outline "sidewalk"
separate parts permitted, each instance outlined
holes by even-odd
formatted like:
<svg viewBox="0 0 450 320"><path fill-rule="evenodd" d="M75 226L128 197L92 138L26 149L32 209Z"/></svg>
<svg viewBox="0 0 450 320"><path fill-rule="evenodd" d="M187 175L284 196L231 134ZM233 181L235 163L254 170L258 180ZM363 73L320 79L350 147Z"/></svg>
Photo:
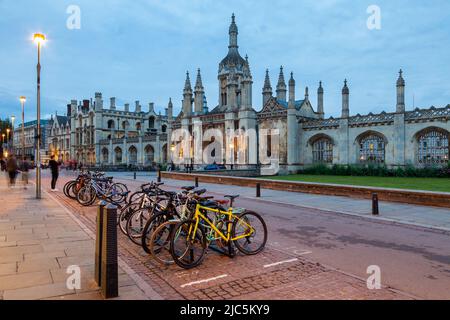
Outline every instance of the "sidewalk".
<svg viewBox="0 0 450 320"><path fill-rule="evenodd" d="M93 234L62 206L43 188L42 200L36 200L34 185L30 185L28 190L24 190L18 178L18 185L10 190L7 186L5 176L0 173L0 300L71 299L103 299L94 280L94 252L95 244ZM139 288L123 268L119 268L119 299L146 299L144 292ZM74 265L79 266L81 270L81 289L68 289L66 284L67 278L72 274L66 272L68 267Z"/></svg>
<svg viewBox="0 0 450 320"><path fill-rule="evenodd" d="M325 211L362 217L372 219L407 224L415 226L437 229L446 232L450 232L450 210L445 208L413 205L391 202L379 202L380 215L377 217L372 216L372 204L371 200L361 199L346 197L321 195L264 189L261 190L261 198L256 198L256 190L252 188L229 185L205 183L200 183L200 188L206 188L208 191L221 194L238 194L242 197L250 199L281 203L309 208L319 209ZM181 180L163 179L166 185L178 187L195 183ZM156 176L138 173L137 181L148 182L156 179ZM128 179L133 179L133 173L114 173L115 176Z"/></svg>

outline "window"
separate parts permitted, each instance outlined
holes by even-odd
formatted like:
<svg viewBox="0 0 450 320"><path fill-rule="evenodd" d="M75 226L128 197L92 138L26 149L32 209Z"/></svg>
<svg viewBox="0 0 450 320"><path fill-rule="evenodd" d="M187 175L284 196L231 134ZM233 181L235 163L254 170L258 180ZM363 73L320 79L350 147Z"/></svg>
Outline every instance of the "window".
<svg viewBox="0 0 450 320"><path fill-rule="evenodd" d="M385 143L384 138L376 134L368 134L360 139L360 151L359 158L361 163L366 163L383 164L385 161Z"/></svg>
<svg viewBox="0 0 450 320"><path fill-rule="evenodd" d="M165 133L166 133L167 129L167 127L168 126L164 125L162 127L162 132Z"/></svg>
<svg viewBox="0 0 450 320"><path fill-rule="evenodd" d="M114 125L115 125L113 120L109 120L108 123L108 129L114 129Z"/></svg>
<svg viewBox="0 0 450 320"><path fill-rule="evenodd" d="M150 117L149 120L149 127L150 129L154 129L155 125L155 119L154 117Z"/></svg>
<svg viewBox="0 0 450 320"><path fill-rule="evenodd" d="M436 128L436 129L427 130L418 136L418 160L419 164L426 165L442 165L448 163L449 159L449 152L448 133L443 130L440 130Z"/></svg>
<svg viewBox="0 0 450 320"><path fill-rule="evenodd" d="M145 147L145 165L151 165L154 161L154 150L152 146L149 145Z"/></svg>
<svg viewBox="0 0 450 320"><path fill-rule="evenodd" d="M312 143L313 161L315 163L332 163L333 159L333 145L330 139L324 137L316 140Z"/></svg>
<svg viewBox="0 0 450 320"><path fill-rule="evenodd" d="M137 149L133 146L129 148L129 164L136 165L137 163Z"/></svg>
<svg viewBox="0 0 450 320"><path fill-rule="evenodd" d="M107 164L109 160L109 154L108 149L104 148L103 147L102 154L102 160L103 164Z"/></svg>
<svg viewBox="0 0 450 320"><path fill-rule="evenodd" d="M121 164L122 162L122 151L118 146L115 150L115 163L117 164Z"/></svg>

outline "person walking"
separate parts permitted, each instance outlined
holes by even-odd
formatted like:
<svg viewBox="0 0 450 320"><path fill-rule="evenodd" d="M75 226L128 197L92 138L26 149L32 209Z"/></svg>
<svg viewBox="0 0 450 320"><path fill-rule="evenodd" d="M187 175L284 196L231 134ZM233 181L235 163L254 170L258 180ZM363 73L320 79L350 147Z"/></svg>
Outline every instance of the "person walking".
<svg viewBox="0 0 450 320"><path fill-rule="evenodd" d="M17 177L17 171L18 167L16 158L12 155L9 155L6 165L6 169L8 173L9 179L9 187L11 187L15 185L16 175Z"/></svg>
<svg viewBox="0 0 450 320"><path fill-rule="evenodd" d="M57 181L59 174L59 165L57 161L55 160L55 156L53 155L52 154L51 159L49 162L49 167L51 171L52 178L51 183L51 191L55 192L57 191L56 186Z"/></svg>
<svg viewBox="0 0 450 320"><path fill-rule="evenodd" d="M0 165L2 173L4 171L6 171L6 162L3 158L1 159L0 160Z"/></svg>
<svg viewBox="0 0 450 320"><path fill-rule="evenodd" d="M28 185L29 175L30 166L29 162L25 159L24 159L21 164L20 171L21 169L22 176L22 180L25 191L26 190Z"/></svg>

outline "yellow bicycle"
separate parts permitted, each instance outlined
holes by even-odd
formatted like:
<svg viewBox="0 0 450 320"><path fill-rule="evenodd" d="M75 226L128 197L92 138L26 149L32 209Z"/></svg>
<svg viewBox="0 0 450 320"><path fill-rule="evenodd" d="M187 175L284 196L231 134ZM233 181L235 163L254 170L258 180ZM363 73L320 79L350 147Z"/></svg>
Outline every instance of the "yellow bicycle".
<svg viewBox="0 0 450 320"><path fill-rule="evenodd" d="M263 250L267 241L267 228L264 220L258 213L241 208L233 208L233 202L239 196L225 196L229 201L230 205L228 209L224 209L219 201L204 203L197 203L195 211L192 217L188 220L179 222L172 231L170 238L170 252L175 263L181 267L187 269L195 267L202 263L209 244L213 241L230 248L234 244L239 251L247 255L255 255Z"/></svg>

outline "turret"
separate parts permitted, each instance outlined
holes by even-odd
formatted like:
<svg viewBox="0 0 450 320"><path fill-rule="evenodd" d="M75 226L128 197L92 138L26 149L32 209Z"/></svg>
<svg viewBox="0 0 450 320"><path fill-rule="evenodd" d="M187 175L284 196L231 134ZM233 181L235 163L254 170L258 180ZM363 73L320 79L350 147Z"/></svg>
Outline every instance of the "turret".
<svg viewBox="0 0 450 320"><path fill-rule="evenodd" d="M98 92L96 92L95 95L95 110L98 111L102 111L103 107L102 93Z"/></svg>
<svg viewBox="0 0 450 320"><path fill-rule="evenodd" d="M203 112L203 106L204 88L202 82L201 76L200 69L198 69L197 77L195 86L194 97L194 109L196 114L202 114Z"/></svg>
<svg viewBox="0 0 450 320"><path fill-rule="evenodd" d="M286 101L286 95L287 91L286 89L286 85L283 72L283 68L281 65L280 70L280 72L278 82L276 91L277 95L277 99L281 101Z"/></svg>
<svg viewBox="0 0 450 320"><path fill-rule="evenodd" d="M110 109L112 110L116 110L116 99L115 97L111 97L110 100Z"/></svg>
<svg viewBox="0 0 450 320"><path fill-rule="evenodd" d="M325 118L324 117L324 112L323 97L324 91L322 85L322 81L319 82L319 87L317 92L318 96L318 100L317 104L318 106L317 111L321 119Z"/></svg>
<svg viewBox="0 0 450 320"><path fill-rule="evenodd" d="M136 113L140 113L141 111L141 106L139 101L135 101L135 111Z"/></svg>
<svg viewBox="0 0 450 320"><path fill-rule="evenodd" d="M396 112L399 113L404 113L405 111L405 81L402 76L403 72L401 69L399 72L399 77L397 81L397 99Z"/></svg>
<svg viewBox="0 0 450 320"><path fill-rule="evenodd" d="M264 85L262 93L263 97L263 105L264 107L267 102L272 96L272 89L269 76L269 71L267 68L266 72Z"/></svg>
<svg viewBox="0 0 450 320"><path fill-rule="evenodd" d="M169 121L171 121L173 117L173 104L171 99L170 97L167 109L167 116Z"/></svg>
<svg viewBox="0 0 450 320"><path fill-rule="evenodd" d="M183 113L185 117L187 117L191 116L192 112L192 89L189 76L189 72L186 73L186 77L185 86L183 92Z"/></svg>
<svg viewBox="0 0 450 320"><path fill-rule="evenodd" d="M295 81L293 77L293 72L291 72L291 74L289 82L289 108L295 108Z"/></svg>
<svg viewBox="0 0 450 320"><path fill-rule="evenodd" d="M347 81L345 78L344 85L344 86L342 90L342 118L348 118L349 116L349 89L347 85Z"/></svg>

